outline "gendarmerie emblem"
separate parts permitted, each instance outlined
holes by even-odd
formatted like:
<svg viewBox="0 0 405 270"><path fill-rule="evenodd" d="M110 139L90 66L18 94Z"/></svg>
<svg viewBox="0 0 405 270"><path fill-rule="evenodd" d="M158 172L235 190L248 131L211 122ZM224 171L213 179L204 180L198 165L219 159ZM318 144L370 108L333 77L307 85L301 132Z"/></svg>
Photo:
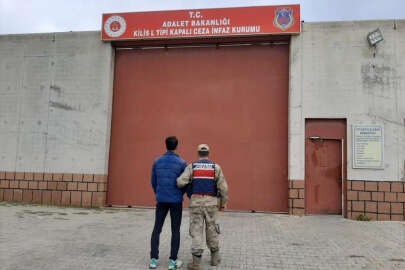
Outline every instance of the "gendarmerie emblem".
<svg viewBox="0 0 405 270"><path fill-rule="evenodd" d="M275 12L275 14L274 25L280 29L284 31L294 25L293 9L285 7L283 8L277 8Z"/></svg>

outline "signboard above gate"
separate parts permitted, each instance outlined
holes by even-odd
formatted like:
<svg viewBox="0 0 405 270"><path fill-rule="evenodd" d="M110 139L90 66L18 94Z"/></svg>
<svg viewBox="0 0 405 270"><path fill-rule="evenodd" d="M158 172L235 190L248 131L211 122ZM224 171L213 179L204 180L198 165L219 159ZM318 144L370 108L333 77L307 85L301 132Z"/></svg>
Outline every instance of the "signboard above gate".
<svg viewBox="0 0 405 270"><path fill-rule="evenodd" d="M301 27L300 20L300 5L285 5L281 6L264 6L209 9L184 10L166 11L102 14L102 39L106 41L115 40L134 40L157 39L187 38L202 37L248 36L255 35L296 34L300 32Z"/></svg>

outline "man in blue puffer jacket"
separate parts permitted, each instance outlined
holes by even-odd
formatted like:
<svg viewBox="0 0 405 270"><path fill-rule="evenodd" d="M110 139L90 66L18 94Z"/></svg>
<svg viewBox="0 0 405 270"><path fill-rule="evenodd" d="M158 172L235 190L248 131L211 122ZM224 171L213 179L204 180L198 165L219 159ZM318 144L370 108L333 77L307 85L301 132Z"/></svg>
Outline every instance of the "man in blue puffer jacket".
<svg viewBox="0 0 405 270"><path fill-rule="evenodd" d="M182 217L182 204L184 191L179 189L176 184L176 180L182 173L188 164L175 153L178 144L178 140L174 135L165 139L167 151L165 154L155 160L152 169L151 183L156 197L157 204L155 214L155 223L151 238L150 266L151 270L157 267L159 256L159 238L167 214L170 210L171 226L171 250L168 270L169 269L175 269L181 267L182 263L177 257L180 243L180 228Z"/></svg>

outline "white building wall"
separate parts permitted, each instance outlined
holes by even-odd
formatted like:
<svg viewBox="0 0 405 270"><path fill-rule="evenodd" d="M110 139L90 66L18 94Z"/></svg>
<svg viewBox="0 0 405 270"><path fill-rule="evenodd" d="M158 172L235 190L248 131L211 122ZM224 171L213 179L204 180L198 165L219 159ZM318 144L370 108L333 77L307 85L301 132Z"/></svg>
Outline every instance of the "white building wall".
<svg viewBox="0 0 405 270"><path fill-rule="evenodd" d="M405 160L405 20L395 21L330 22L310 23L302 23L302 34L292 37L290 61L289 133L289 180L305 179L305 118L347 118L347 164L349 180L377 180L396 181L405 180L404 172ZM385 131L384 156L385 168L381 170L365 169L352 169L352 125L376 123L383 124ZM385 40L378 44L376 49L369 47L366 37L368 33L380 27Z"/></svg>
<svg viewBox="0 0 405 270"><path fill-rule="evenodd" d="M108 169L108 157L111 111L113 68L113 50L110 44L101 42L100 32L77 32L73 33L57 33L26 35L8 35L0 36L0 171L35 172L107 174Z"/></svg>

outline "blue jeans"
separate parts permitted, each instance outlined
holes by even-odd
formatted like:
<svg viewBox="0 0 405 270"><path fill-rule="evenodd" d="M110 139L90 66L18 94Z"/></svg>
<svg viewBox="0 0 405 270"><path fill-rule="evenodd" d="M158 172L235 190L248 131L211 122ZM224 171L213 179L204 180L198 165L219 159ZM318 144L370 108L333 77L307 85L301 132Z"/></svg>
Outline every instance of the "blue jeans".
<svg viewBox="0 0 405 270"><path fill-rule="evenodd" d="M177 257L180 244L180 230L182 215L182 202L178 203L157 203L155 213L155 222L154 227L151 238L151 248L150 257L158 259L159 257L159 240L163 225L168 212L170 209L171 227L171 245L170 260L177 260Z"/></svg>

